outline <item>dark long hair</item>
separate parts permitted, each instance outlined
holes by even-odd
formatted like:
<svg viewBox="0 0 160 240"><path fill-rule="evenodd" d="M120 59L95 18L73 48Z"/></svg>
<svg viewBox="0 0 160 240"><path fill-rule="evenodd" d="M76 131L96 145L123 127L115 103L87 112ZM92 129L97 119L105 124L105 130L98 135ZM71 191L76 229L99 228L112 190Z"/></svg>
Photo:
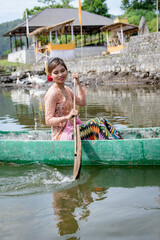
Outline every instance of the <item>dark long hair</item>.
<svg viewBox="0 0 160 240"><path fill-rule="evenodd" d="M48 62L48 68L47 66L48 70L48 73L51 74L52 70L59 65L65 66L63 67L67 70L68 70L66 65L62 59L57 57L55 58L53 58L53 57L49 59Z"/></svg>

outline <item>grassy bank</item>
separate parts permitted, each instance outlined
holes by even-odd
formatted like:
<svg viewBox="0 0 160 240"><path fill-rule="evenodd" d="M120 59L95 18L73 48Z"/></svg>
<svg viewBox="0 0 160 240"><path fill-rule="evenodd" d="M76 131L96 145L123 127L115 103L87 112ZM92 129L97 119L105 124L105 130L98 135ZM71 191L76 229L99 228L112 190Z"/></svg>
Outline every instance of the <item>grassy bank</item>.
<svg viewBox="0 0 160 240"><path fill-rule="evenodd" d="M33 72L33 74L39 74L41 75L45 73L44 68L44 64L27 64L16 62L8 62L7 58L6 60L0 60L0 76L5 76L12 75L12 73L17 72L21 74L21 78L26 72Z"/></svg>
<svg viewBox="0 0 160 240"><path fill-rule="evenodd" d="M6 59L2 60L0 60L0 66L5 67L12 66L17 67L18 66L22 66L26 64L15 62L8 62L8 60Z"/></svg>

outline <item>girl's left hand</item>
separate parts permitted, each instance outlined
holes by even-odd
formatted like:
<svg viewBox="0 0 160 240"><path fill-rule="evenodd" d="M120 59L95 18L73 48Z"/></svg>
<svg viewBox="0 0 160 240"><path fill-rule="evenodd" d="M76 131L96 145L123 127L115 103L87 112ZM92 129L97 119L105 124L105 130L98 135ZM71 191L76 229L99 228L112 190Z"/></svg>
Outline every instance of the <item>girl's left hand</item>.
<svg viewBox="0 0 160 240"><path fill-rule="evenodd" d="M73 80L75 77L77 85L80 85L79 78L79 77L78 73L73 72L72 76Z"/></svg>

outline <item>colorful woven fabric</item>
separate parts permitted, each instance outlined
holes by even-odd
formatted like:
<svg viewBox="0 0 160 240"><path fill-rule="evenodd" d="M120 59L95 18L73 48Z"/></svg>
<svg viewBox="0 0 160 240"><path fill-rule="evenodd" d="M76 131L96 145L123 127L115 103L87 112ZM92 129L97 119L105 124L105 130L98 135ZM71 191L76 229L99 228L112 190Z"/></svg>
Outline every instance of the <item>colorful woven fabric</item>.
<svg viewBox="0 0 160 240"><path fill-rule="evenodd" d="M79 127L81 136L81 140L105 140L113 138L116 139L122 139L122 138L119 133L115 128L107 119L101 118L96 118L88 120L85 124L81 124ZM74 133L72 133L72 139L74 139Z"/></svg>

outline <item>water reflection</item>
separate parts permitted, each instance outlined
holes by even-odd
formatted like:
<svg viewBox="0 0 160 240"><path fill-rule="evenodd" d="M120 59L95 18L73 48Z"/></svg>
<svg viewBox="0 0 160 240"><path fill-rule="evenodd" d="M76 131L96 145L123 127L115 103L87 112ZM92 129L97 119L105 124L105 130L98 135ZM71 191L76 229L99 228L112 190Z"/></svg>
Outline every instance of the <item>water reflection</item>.
<svg viewBox="0 0 160 240"><path fill-rule="evenodd" d="M87 91L87 97L89 101L88 103L97 108L100 106L101 110L99 114L104 116L114 123L118 124L127 125L128 127L159 126L160 122L159 108L160 108L160 86L153 87L149 86L133 85L116 85L112 86L104 86L93 91ZM92 111L94 111L92 107Z"/></svg>
<svg viewBox="0 0 160 240"><path fill-rule="evenodd" d="M103 200L106 198L107 188L98 187L91 189L86 188L86 184L85 184L74 187L73 187L67 190L64 190L59 192L53 193L53 203L52 205L54 209L54 213L56 216L57 223L58 233L61 236L73 234L77 233L79 229L79 225L78 221L84 220L86 221L90 214L89 205L94 202L97 201ZM95 194L94 198L93 194Z"/></svg>
<svg viewBox="0 0 160 240"><path fill-rule="evenodd" d="M46 92L46 90L44 89L30 89L26 90L22 89L7 89L5 88L0 90L0 99L2 99L0 107L1 115L0 120L0 124L3 131L3 124L5 120L5 125L4 127L6 131L8 127L10 131L11 130L19 130L18 125L20 125L21 129L26 128L32 129L36 130L38 126L38 129L42 129L46 128L46 125L44 119L44 101L43 99ZM9 125L12 125L10 124L14 124L14 129L10 129ZM12 120L8 122L8 119L9 118ZM17 123L17 127L16 129L15 123ZM7 121L8 125L7 127Z"/></svg>
<svg viewBox="0 0 160 240"><path fill-rule="evenodd" d="M152 127L160 125L160 86L124 85L107 85L99 87L93 88L87 88L87 107L79 107L80 118L84 121L90 118L102 116L105 117L115 125L118 127ZM8 127L11 122L21 126L21 129L25 128L30 129L37 129L42 130L48 128L45 124L44 115L44 96L47 90L48 89L43 88L37 89L34 88L30 89L22 89L0 88L0 110L1 114L0 121L1 129ZM10 120L7 126L8 119Z"/></svg>
<svg viewBox="0 0 160 240"><path fill-rule="evenodd" d="M29 94L22 89L12 89L11 92L11 98L12 102L16 105L20 104L30 106L31 102L31 99Z"/></svg>
<svg viewBox="0 0 160 240"><path fill-rule="evenodd" d="M112 167L108 168L103 166L98 167L85 167L82 169L82 173L81 177L77 186L71 186L70 188L57 191L53 193L53 201L52 205L57 224L57 231L60 236L65 236L65 239L80 239L79 234L84 235L81 231L81 227L85 221L85 224L93 220L90 219L94 218L93 211L95 208L99 209L96 216L99 220L95 220L95 222L102 221L98 217L103 216L102 218L105 219L103 211L104 205L105 207L104 211L110 212L111 203L113 199L114 204L113 205L119 201L119 207L123 209L122 205L129 206L131 200L129 195L124 196L124 202L122 201L123 197L120 193L121 191L125 193L131 189L135 190L130 190L133 195L133 207L136 201L137 202L138 197L137 193L141 195L141 192L146 191L152 192L154 186L156 190L154 193L154 201L150 203L151 208L159 208L160 198L160 188L158 188L160 181L159 167ZM113 221L112 216L108 215L107 221ZM147 210L148 199L144 200L144 206L146 205ZM87 173L88 179L83 182L83 181ZM121 215L117 214L117 219L121 219ZM136 211L139 211L138 206ZM153 187L150 190L149 187ZM91 226L89 228L93 230ZM105 231L103 228L103 232ZM100 215L99 210L101 213Z"/></svg>

